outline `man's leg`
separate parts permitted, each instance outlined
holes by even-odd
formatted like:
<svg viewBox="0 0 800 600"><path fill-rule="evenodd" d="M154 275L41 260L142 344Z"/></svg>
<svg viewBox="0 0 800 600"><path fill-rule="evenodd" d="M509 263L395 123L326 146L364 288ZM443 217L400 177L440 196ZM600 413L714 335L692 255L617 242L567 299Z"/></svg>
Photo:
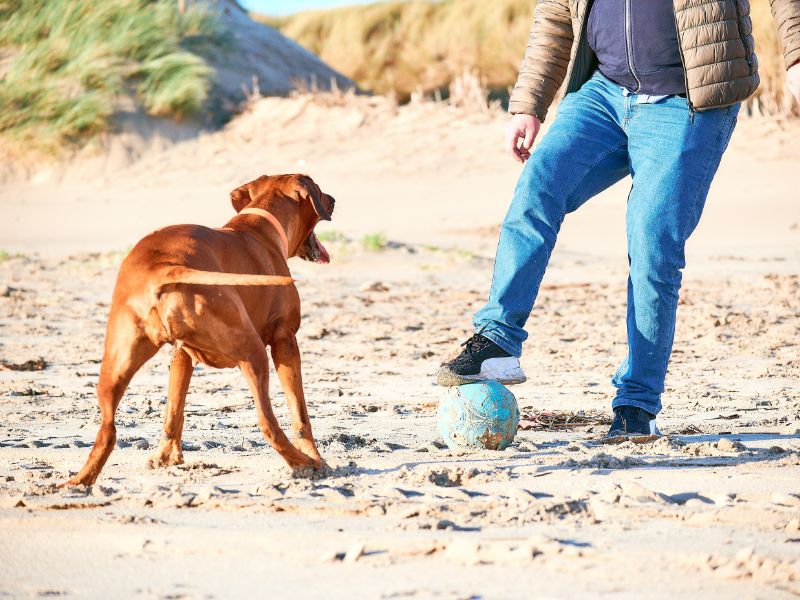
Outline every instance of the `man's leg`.
<svg viewBox="0 0 800 600"><path fill-rule="evenodd" d="M556 119L524 167L510 207L501 229L488 303L474 317L474 328L512 355L519 358L527 333L523 329L532 309L562 222L566 214L577 209L590 198L628 175L627 139L619 120L622 104L620 89L603 78L596 77L561 102Z"/></svg>
<svg viewBox="0 0 800 600"><path fill-rule="evenodd" d="M508 384L524 381L525 377L519 366L522 344L527 337L524 326L530 314L559 231L565 215L628 174L627 138L621 126L623 99L620 88L603 77L597 76L562 101L555 120L526 163L516 188L515 194L501 230L488 304L474 316L475 336L465 343L465 350L440 370L438 380L440 385L456 385L489 378Z"/></svg>
<svg viewBox="0 0 800 600"><path fill-rule="evenodd" d="M685 265L685 243L698 224L710 186L735 125L738 106L698 113L691 119L685 99L675 97L656 104L635 106L626 127L633 185L628 202L627 225L629 264L627 328L628 334L628 355L611 381L618 390L612 407L637 407L655 415L661 410L661 395L673 342L682 269Z"/></svg>

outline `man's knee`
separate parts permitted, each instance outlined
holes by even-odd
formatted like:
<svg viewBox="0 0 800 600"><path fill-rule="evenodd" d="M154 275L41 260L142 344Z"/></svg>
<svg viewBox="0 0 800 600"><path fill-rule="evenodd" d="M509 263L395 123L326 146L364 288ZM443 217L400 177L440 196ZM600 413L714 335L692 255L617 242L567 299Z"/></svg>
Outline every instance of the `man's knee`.
<svg viewBox="0 0 800 600"><path fill-rule="evenodd" d="M629 249L630 274L634 282L647 281L652 285L673 289L679 289L682 279L682 270L685 265L682 250L678 251L670 249L659 248L651 246L645 247L639 247Z"/></svg>

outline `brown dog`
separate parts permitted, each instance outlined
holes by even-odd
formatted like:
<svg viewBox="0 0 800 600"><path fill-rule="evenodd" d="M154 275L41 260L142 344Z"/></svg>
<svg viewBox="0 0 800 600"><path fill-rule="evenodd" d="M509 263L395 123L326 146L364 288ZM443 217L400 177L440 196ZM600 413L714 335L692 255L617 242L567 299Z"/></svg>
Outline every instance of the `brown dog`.
<svg viewBox="0 0 800 600"><path fill-rule="evenodd" d="M101 415L101 426L85 466L64 485L93 485L112 451L116 440L114 414L133 375L166 343L174 344L162 441L148 463L154 467L183 463L181 444L185 398L195 362L219 368L240 368L254 397L259 425L267 440L294 470L325 468L313 439L302 386L300 355L295 335L300 325L300 300L286 261L294 256L320 263L328 263L330 258L313 231L319 221L331 219L335 201L306 176L287 175L259 178L231 192L231 199L237 214L220 230L194 225L178 225L159 230L140 240L122 264L113 294L97 391ZM269 348L290 409L294 441L289 441L276 420L268 396L268 363L265 345Z"/></svg>

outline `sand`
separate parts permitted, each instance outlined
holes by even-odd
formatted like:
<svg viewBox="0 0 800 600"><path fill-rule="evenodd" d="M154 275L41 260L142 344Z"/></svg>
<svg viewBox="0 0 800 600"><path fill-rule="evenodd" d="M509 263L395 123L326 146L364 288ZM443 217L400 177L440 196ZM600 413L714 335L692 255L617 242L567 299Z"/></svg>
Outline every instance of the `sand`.
<svg viewBox="0 0 800 600"><path fill-rule="evenodd" d="M520 168L499 151L505 116L425 103L399 109L381 98L324 97L262 100L222 131L164 148L125 168L42 170L29 181L8 182L0 190L0 248L8 254L0 266L0 397L0 592L10 596L209 598L269 597L460 598L791 598L800 594L800 311L800 208L797 191L800 156L799 125L742 119L711 194L705 217L689 246L674 354L659 424L667 437L647 443L604 444L613 371L625 352L625 182L608 191L567 219L532 320L523 364L530 381L513 389L523 413L522 429L505 452L452 451L441 447L436 430L436 369L468 334L470 316L483 302L490 281L496 234ZM154 472L144 466L159 437L170 349L164 348L135 378L117 414L118 446L95 487L61 491L53 487L81 466L96 432L98 413L94 392L110 295L119 262L132 243L155 227L181 222L221 225L232 214L227 192L260 173L308 172L338 200L333 223L321 225L334 260L329 267L292 263L304 305L300 340L312 425L333 474L322 480L295 479L261 437L245 382L237 372L197 367L188 398L184 465ZM287 423L285 400L274 376L270 384L277 413ZM378 251L361 238L380 233L387 242Z"/></svg>

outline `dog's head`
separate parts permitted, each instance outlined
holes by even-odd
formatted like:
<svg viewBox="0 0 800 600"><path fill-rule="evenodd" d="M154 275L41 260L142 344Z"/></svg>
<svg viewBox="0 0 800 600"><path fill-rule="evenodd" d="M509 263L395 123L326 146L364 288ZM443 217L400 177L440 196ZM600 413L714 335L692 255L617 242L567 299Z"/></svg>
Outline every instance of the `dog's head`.
<svg viewBox="0 0 800 600"><path fill-rule="evenodd" d="M265 175L232 191L231 198L234 209L238 212L249 206L265 209L273 214L283 223L290 241L292 255L312 262L325 263L330 262L330 256L315 234L314 229L321 220L331 221L336 199L322 191L316 183L307 175L289 175L269 176Z"/></svg>

